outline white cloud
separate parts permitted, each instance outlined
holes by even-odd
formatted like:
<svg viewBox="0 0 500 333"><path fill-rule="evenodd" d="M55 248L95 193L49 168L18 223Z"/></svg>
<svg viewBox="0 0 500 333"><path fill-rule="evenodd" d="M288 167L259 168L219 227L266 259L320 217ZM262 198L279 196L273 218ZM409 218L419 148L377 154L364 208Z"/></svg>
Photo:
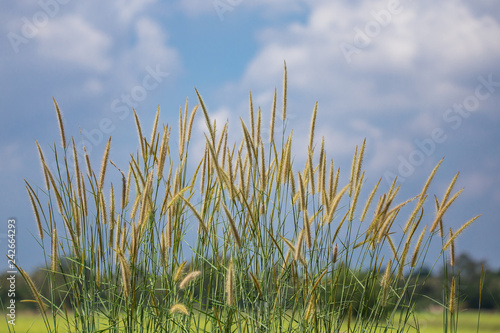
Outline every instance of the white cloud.
<svg viewBox="0 0 500 333"><path fill-rule="evenodd" d="M134 30L135 43L132 45L127 45L124 50L121 50L115 61L115 75L118 80L120 85L127 89L138 84L138 77L143 76L147 67L157 68L162 72L166 72L170 75L177 73L182 69L181 58L177 50L173 46L169 45L167 32L154 20L146 16L138 17L133 26Z"/></svg>
<svg viewBox="0 0 500 333"><path fill-rule="evenodd" d="M135 26L135 30L137 37L137 41L132 52L135 61L139 63L141 67L150 66L157 64L163 64L169 67L169 70L173 70L180 65L180 58L177 51L174 48L167 45L168 36L162 27L156 22L149 18L142 17L137 20Z"/></svg>
<svg viewBox="0 0 500 333"><path fill-rule="evenodd" d="M111 60L107 54L111 45L111 40L109 36L93 27L81 16L71 15L67 15L60 18L55 18L48 23L46 28L40 31L38 50L40 54L48 58L62 61L88 69L100 72L107 70L111 67Z"/></svg>
<svg viewBox="0 0 500 333"><path fill-rule="evenodd" d="M116 0L114 4L116 9L118 13L118 16L120 20L125 22L129 22L136 16L143 11L144 7L152 3L156 3L156 0Z"/></svg>
<svg viewBox="0 0 500 333"><path fill-rule="evenodd" d="M255 0L251 1L245 0L192 0L188 1L184 0L177 1L177 6L185 13L190 16L209 15L218 15L222 19L229 15L235 11L242 11L250 9L259 10L261 14L271 17L276 18L276 15L283 13L298 12L306 5L300 0Z"/></svg>
<svg viewBox="0 0 500 333"><path fill-rule="evenodd" d="M457 74L486 63L493 64L494 59L500 55L500 43L494 42L500 34L500 26L489 16L476 17L462 4L451 1L436 4L422 3L410 3L400 7L400 13L391 15L386 19L389 23L384 27L377 23L372 13L388 12L386 1L362 1L357 5L335 2L319 2L312 9L308 20L305 24L293 23L284 28L268 29L261 34L261 49L248 67L244 79L245 83L260 84L276 81L281 71L281 64L284 58L294 70L294 81L302 87L307 87L311 91L325 91L325 82L329 89L344 87L348 89L363 83L367 78L373 82L377 79L376 75L389 74L400 78L411 75L421 83L425 83L429 90L441 86ZM348 43L360 51L351 56L351 65L347 62L340 48L341 43ZM355 44L356 31L361 31L363 36L370 39L370 44L365 48ZM363 100L380 96L379 92L366 91L357 91L363 94ZM371 32L373 37L367 37L371 26L378 26L378 33ZM409 105L413 102L408 99L405 104ZM480 58L483 64L477 64ZM413 92L406 92L410 97Z"/></svg>
<svg viewBox="0 0 500 333"><path fill-rule="evenodd" d="M95 78L93 78L86 80L83 84L83 89L87 94L94 95L102 93L104 89L102 82Z"/></svg>
<svg viewBox="0 0 500 333"><path fill-rule="evenodd" d="M216 13L213 6L213 0L194 0L188 1L180 0L179 2L178 0L178 5L182 11L191 16L195 16L200 15L205 13L209 13L213 12L214 14Z"/></svg>
<svg viewBox="0 0 500 333"><path fill-rule="evenodd" d="M334 142L358 144L359 130L376 141L377 154L371 163L379 168L390 167L398 155L412 150L412 136L425 136L442 121L442 108L464 99L464 90L469 93L476 85L475 79L477 75L490 72L500 54L500 26L492 16L476 14L462 2L448 0L437 3L429 1L417 2L402 2L396 13L386 17L387 24L377 23L375 13L389 13L388 2L363 0L354 4L346 2L316 1L311 6L311 11L305 23L296 22L263 30L259 35L260 49L249 64L240 82L241 90L251 87L255 97L259 98L281 81L284 59L288 66L289 90L299 94L296 100L320 101L320 111L326 135L332 138ZM349 64L340 47L343 42L357 47L359 52L353 55ZM366 48L354 43L357 30L370 37L370 43ZM380 120L378 127L362 125L369 120L384 119L390 119L390 125ZM347 130L337 123L352 120L352 125L359 129L353 132ZM308 122L309 112L306 117L300 114L297 123L304 128ZM340 144L335 149L348 154L353 148L348 146L344 151ZM265 100L270 103L268 93ZM369 32L372 26L377 28Z"/></svg>
<svg viewBox="0 0 500 333"><path fill-rule="evenodd" d="M485 173L473 172L474 173L469 173L460 177L459 180L460 185L464 188L468 196L477 196L482 195L486 193L492 192L492 179L490 174Z"/></svg>

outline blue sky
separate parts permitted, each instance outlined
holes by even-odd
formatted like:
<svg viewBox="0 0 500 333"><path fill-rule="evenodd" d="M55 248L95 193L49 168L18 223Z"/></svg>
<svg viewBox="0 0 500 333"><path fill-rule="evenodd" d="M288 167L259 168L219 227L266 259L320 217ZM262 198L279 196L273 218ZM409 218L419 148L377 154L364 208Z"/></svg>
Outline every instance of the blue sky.
<svg viewBox="0 0 500 333"><path fill-rule="evenodd" d="M252 90L254 104L270 110L274 88L281 89L284 59L288 66L289 109L289 128L294 128L296 155L299 162L307 144L300 139L308 135L310 117L315 101L320 102L316 138L325 137L327 151L347 177L354 148L366 137L367 188L371 188L381 176L385 187L397 175L403 184L400 200L417 194L434 165L444 156L444 161L431 190L440 198L456 172L461 171L457 187L466 189L445 217L444 222L455 230L464 222L478 214L484 214L458 239L457 250L488 261L492 267L500 267L500 112L500 5L491 0L468 1L380 1L188 0L167 2L130 0L94 1L44 0L7 2L0 4L0 111L2 115L0 126L0 209L3 228L0 232L0 246L6 249L6 223L13 216L18 222L18 261L26 267L36 267L44 261L35 237L37 232L23 181L44 186L35 143L36 138L48 156L54 142L61 144L52 100L55 96L63 112L67 135L86 142L93 161L98 164L109 135L113 136L112 161L124 165L138 143L130 106L135 107L147 131L159 104L162 111L161 120L175 126L179 107L189 98L193 107L196 102L194 87L202 94L212 116L222 123L228 118L234 135L239 135L239 117L248 117L248 91ZM193 154L201 153L203 137L195 134ZM203 130L203 120L199 116L196 129Z"/></svg>

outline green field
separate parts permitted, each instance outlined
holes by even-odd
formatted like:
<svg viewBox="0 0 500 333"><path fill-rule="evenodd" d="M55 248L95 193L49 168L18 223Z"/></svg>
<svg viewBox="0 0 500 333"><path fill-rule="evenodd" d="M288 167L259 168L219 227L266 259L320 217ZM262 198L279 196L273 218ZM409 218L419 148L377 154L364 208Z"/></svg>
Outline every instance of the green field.
<svg viewBox="0 0 500 333"><path fill-rule="evenodd" d="M489 333L495 333L500 332L500 313L486 312L481 313L479 331L477 327L477 312L471 311L467 311L459 314L459 333L470 333L474 332ZM6 318L3 314L3 319L0 325L0 332L14 332L45 333L46 331L41 316L36 313L24 312L16 315L16 326L7 325ZM420 331L426 333L444 332L441 313L431 313L425 312L418 315ZM67 328L64 327L65 321L60 321L61 326L57 332L68 332ZM417 329L410 329L409 332L417 332Z"/></svg>

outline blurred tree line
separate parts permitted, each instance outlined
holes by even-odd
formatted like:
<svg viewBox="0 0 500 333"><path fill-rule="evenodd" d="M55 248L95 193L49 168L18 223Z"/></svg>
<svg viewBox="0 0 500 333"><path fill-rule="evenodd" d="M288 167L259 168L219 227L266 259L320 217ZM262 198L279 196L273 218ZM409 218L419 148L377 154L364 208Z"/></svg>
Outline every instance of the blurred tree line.
<svg viewBox="0 0 500 333"><path fill-rule="evenodd" d="M479 309L481 274L483 269L483 288L481 298L481 309L490 310L500 310L500 269L496 270L490 269L484 261L475 261L465 253L456 258L454 267L446 266L439 271L431 274L430 270L422 270L414 278L416 303L419 310L424 310L438 306L442 301L446 286L446 282L452 274L459 272L459 286L460 308ZM48 275L53 273L44 269L39 269L30 275L38 290L46 297L51 299L50 295L54 288L60 290L67 290L68 283L62 274L57 274L58 286L50 286ZM16 275L15 287L16 310L37 310L36 303L28 301L34 298L26 283L20 275ZM10 301L11 283L10 274L5 273L0 276L0 311L4 312ZM55 299L60 304L64 302L66 306L71 307L70 292L67 292L65 299ZM209 288L209 286L201 286L197 288Z"/></svg>

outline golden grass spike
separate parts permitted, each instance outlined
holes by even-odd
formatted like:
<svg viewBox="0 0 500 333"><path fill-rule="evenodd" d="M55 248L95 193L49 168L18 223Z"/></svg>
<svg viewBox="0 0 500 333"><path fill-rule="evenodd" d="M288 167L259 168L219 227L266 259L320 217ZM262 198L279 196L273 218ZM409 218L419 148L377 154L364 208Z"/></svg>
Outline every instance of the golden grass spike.
<svg viewBox="0 0 500 333"><path fill-rule="evenodd" d="M443 157L437 164L432 171L427 180L426 183L425 183L420 195L420 200L423 200L427 192L427 190L437 171L437 170L442 162L443 161Z"/></svg>
<svg viewBox="0 0 500 333"><path fill-rule="evenodd" d="M181 263L177 269L173 277L173 281L175 282L178 282L180 279L183 273L184 268L187 263L187 261L185 261Z"/></svg>
<svg viewBox="0 0 500 333"><path fill-rule="evenodd" d="M335 195L331 193L333 193L334 179L334 171L335 173L333 159L331 159L330 162L329 177L328 194L330 201L333 197Z"/></svg>
<svg viewBox="0 0 500 333"><path fill-rule="evenodd" d="M178 115L179 122L178 126L179 132L179 156L183 156L184 146L184 142L183 123L183 116L181 107L179 107L179 117Z"/></svg>
<svg viewBox="0 0 500 333"><path fill-rule="evenodd" d="M161 241L162 245L161 249L162 253L162 257L163 261L162 262L165 268L169 267L168 266L169 253L169 249L171 246L171 241L169 236L169 232L170 231L166 230L162 233L161 237Z"/></svg>
<svg viewBox="0 0 500 333"><path fill-rule="evenodd" d="M452 180L445 193L441 202L443 203L447 202L449 196L458 178L459 174L458 171L457 173Z"/></svg>
<svg viewBox="0 0 500 333"><path fill-rule="evenodd" d="M419 200L417 203L417 204L412 212L403 229L403 233L405 233L406 234L409 229L412 225L415 218L419 210L420 211L422 207L422 206L426 200L425 199L427 198L419 198ZM415 199L417 197L410 199L411 200Z"/></svg>
<svg viewBox="0 0 500 333"><path fill-rule="evenodd" d="M115 242L111 248L116 249L120 248L121 234L121 227L122 229L121 222L121 215L118 215L117 221L115 229L115 233L114 240ZM115 262L118 263L118 254L115 249Z"/></svg>
<svg viewBox="0 0 500 333"><path fill-rule="evenodd" d="M180 303L178 303L174 305L169 309L170 314L174 314L178 313L186 315L186 316L189 315L189 312L186 306Z"/></svg>
<svg viewBox="0 0 500 333"><path fill-rule="evenodd" d="M259 142L261 139L261 130L262 116L261 109L259 106L257 116L257 120L256 133L255 142Z"/></svg>
<svg viewBox="0 0 500 333"><path fill-rule="evenodd" d="M39 212L36 206L36 204L34 198L36 198L36 195L31 187L25 179L26 185L26 187L29 197L32 207L35 217L39 233L40 238L43 242L43 230L40 217Z"/></svg>
<svg viewBox="0 0 500 333"><path fill-rule="evenodd" d="M328 213L326 222L330 223L332 221L333 217L333 216L340 201L345 192L350 188L350 183L349 183L333 198L332 202L330 205L330 210Z"/></svg>
<svg viewBox="0 0 500 333"><path fill-rule="evenodd" d="M292 171L290 168L289 177L292 193L291 192L292 196L293 197L296 193L295 179Z"/></svg>
<svg viewBox="0 0 500 333"><path fill-rule="evenodd" d="M418 255L423 239L425 233L427 228L427 224L422 231L419 237L413 253L410 266L413 268L415 267L417 261Z"/></svg>
<svg viewBox="0 0 500 333"><path fill-rule="evenodd" d="M73 137L72 140L72 146L74 161L75 176L77 180L77 186L78 194L82 196L81 180L79 176L80 174L78 159L78 155L76 149L75 143Z"/></svg>
<svg viewBox="0 0 500 333"><path fill-rule="evenodd" d="M56 272L57 268L57 244L58 240L57 233L57 228L56 230L55 226L52 232L52 237L51 242L52 240L51 253L51 270L54 272Z"/></svg>
<svg viewBox="0 0 500 333"><path fill-rule="evenodd" d="M75 226L77 239L79 240L79 239L81 235L81 212L80 208L76 199L77 197L74 187L73 190L73 196L74 200L71 200L72 211L73 213Z"/></svg>
<svg viewBox="0 0 500 333"><path fill-rule="evenodd" d="M260 172L261 184L261 189L263 193L264 193L268 192L264 189L266 189L266 169L264 151L264 146L261 140L261 147L260 145L261 155L261 168Z"/></svg>
<svg viewBox="0 0 500 333"><path fill-rule="evenodd" d="M355 177L356 187L357 185L357 184L360 179L360 175L362 167L363 160L366 143L366 137L363 141L362 146L361 146L357 160L356 170Z"/></svg>
<svg viewBox="0 0 500 333"><path fill-rule="evenodd" d="M324 192L325 186L325 182L326 174L325 176L326 171L325 154L325 149L324 144L325 146L325 140L323 136L322 138L320 151L319 162L318 183L318 193L322 194Z"/></svg>
<svg viewBox="0 0 500 333"><path fill-rule="evenodd" d="M30 289L34 297L37 304L38 305L43 316L46 317L46 306L43 302L41 293L39 292L30 276L23 269L13 262L13 265L16 267ZM9 259L11 259L10 256Z"/></svg>
<svg viewBox="0 0 500 333"><path fill-rule="evenodd" d="M397 280L401 279L403 275L403 272L406 260L411 242L411 240L415 232L418 225L418 223L414 224L410 232L407 237L401 256L399 258L399 267L397 275Z"/></svg>
<svg viewBox="0 0 500 333"><path fill-rule="evenodd" d="M150 204L149 206L149 204L151 200L151 196L153 177L153 172L148 175L147 183L146 181L146 186L143 191L141 201L141 208L139 221L139 225L142 228L143 223L146 221L149 211Z"/></svg>
<svg viewBox="0 0 500 333"><path fill-rule="evenodd" d="M439 227L440 237L443 238L444 238L444 231L443 227L442 218L439 222ZM437 195L434 195L434 199L436 210L436 212L438 212L440 207L440 204L436 196Z"/></svg>
<svg viewBox="0 0 500 333"><path fill-rule="evenodd" d="M457 230L453 235L445 244L443 247L443 251L447 249L452 243L455 239L459 235L469 226L478 218L483 214L479 214L481 215L478 215L468 221Z"/></svg>
<svg viewBox="0 0 500 333"><path fill-rule="evenodd" d="M307 207L306 200L305 186L304 181L301 175L300 170L298 173L299 188L300 198L300 210L305 211Z"/></svg>
<svg viewBox="0 0 500 333"><path fill-rule="evenodd" d="M252 94L250 90L249 93L249 106L250 122L251 138L254 139L255 139L255 129L254 114L253 103Z"/></svg>
<svg viewBox="0 0 500 333"><path fill-rule="evenodd" d="M311 120L310 129L309 143L308 150L309 154L312 154L313 149L314 137L315 130L316 124L316 119L318 106L318 102L316 100L314 107L312 116Z"/></svg>
<svg viewBox="0 0 500 333"><path fill-rule="evenodd" d="M283 86L283 101L282 106L283 104L282 111L282 118L283 122L285 121L286 117L287 97L287 72L286 61L284 61L284 67Z"/></svg>
<svg viewBox="0 0 500 333"><path fill-rule="evenodd" d="M141 197L138 192L138 194L136 196L131 212L130 216L130 220L134 220L137 210L137 209L139 206L140 201Z"/></svg>
<svg viewBox="0 0 500 333"><path fill-rule="evenodd" d="M241 248L241 241L237 228L236 224L231 214L231 213L227 207L223 202L222 205L228 218L230 227L235 241L237 245L237 246Z"/></svg>
<svg viewBox="0 0 500 333"><path fill-rule="evenodd" d="M386 307L388 298L388 293L390 284L391 276L392 260L389 260L382 279L380 285L381 283L382 291L382 298L381 303L382 307Z"/></svg>
<svg viewBox="0 0 500 333"><path fill-rule="evenodd" d="M309 151L308 160L309 169L308 167L309 175L309 179L311 186L311 194L313 195L316 193L315 188L314 176L315 170L313 165L312 154L313 154L312 151L313 150ZM305 175L305 172L304 173Z"/></svg>
<svg viewBox="0 0 500 333"><path fill-rule="evenodd" d="M455 251L454 240L452 240L450 244L450 265L453 266L455 265ZM449 230L450 239L454 238L453 237L453 232L451 228Z"/></svg>
<svg viewBox="0 0 500 333"><path fill-rule="evenodd" d="M82 188L81 201L83 213L83 214L86 218L88 215L87 203L86 192L84 176L82 171L80 171L80 175Z"/></svg>
<svg viewBox="0 0 500 333"><path fill-rule="evenodd" d="M203 112L207 127L208 127L209 132L211 140L211 145L215 144L215 135L214 130L212 127L212 125L205 105L201 96L196 88L195 89L196 93Z"/></svg>
<svg viewBox="0 0 500 333"><path fill-rule="evenodd" d="M337 261L338 251L338 246L336 243L335 245L332 257L332 262L334 265Z"/></svg>
<svg viewBox="0 0 500 333"><path fill-rule="evenodd" d="M397 176L393 181L390 188L389 187L389 191L387 193L387 198L390 198L393 194L393 193L397 179Z"/></svg>
<svg viewBox="0 0 500 333"><path fill-rule="evenodd" d="M334 200L332 199L336 196L339 179L340 172L340 168L338 168L336 174L335 173L335 178L333 183L333 187L330 187L330 200Z"/></svg>
<svg viewBox="0 0 500 333"><path fill-rule="evenodd" d="M446 202L442 202L439 210L436 214L436 217L434 221L430 230L430 232L434 232L439 222L442 218L444 214L452 203L453 203L463 190L464 189L461 189L451 198Z"/></svg>
<svg viewBox="0 0 500 333"><path fill-rule="evenodd" d="M250 135L242 119L240 119L244 135L245 142L247 150L248 155L256 157L257 155L257 153L256 153L253 141L250 137ZM251 157L250 159L251 163L253 159Z"/></svg>
<svg viewBox="0 0 500 333"><path fill-rule="evenodd" d="M200 193L204 193L205 189L205 181L207 165L208 153L208 149L207 144L209 143L206 143L205 148L203 160L201 177L200 186Z"/></svg>
<svg viewBox="0 0 500 333"><path fill-rule="evenodd" d="M139 141L141 149L141 152L143 156L144 160L145 160L147 156L146 153L146 148L144 143L144 139L140 123L138 116L134 108L133 109L134 117L137 129Z"/></svg>
<svg viewBox="0 0 500 333"><path fill-rule="evenodd" d="M363 222L364 220L370 205L382 179L383 178L380 178L376 185L375 185L368 198L365 204L360 220L360 222Z"/></svg>
<svg viewBox="0 0 500 333"><path fill-rule="evenodd" d="M115 197L114 192L113 185L111 182L110 189L110 206L109 204L110 212L110 220L109 218L110 223L109 242L108 242L110 249L113 245L114 235L114 229L116 224L115 219Z"/></svg>
<svg viewBox="0 0 500 333"><path fill-rule="evenodd" d="M376 207L374 211L374 216L369 228L370 229L376 228L378 227L380 222L384 217L382 212L383 208L381 207L388 207L385 203L387 194L382 194L384 195L380 196Z"/></svg>
<svg viewBox="0 0 500 333"><path fill-rule="evenodd" d="M66 140L64 127L63 123L62 116L60 109L54 97L53 98L53 102L55 106L60 131L61 141L63 149L66 149Z"/></svg>
<svg viewBox="0 0 500 333"><path fill-rule="evenodd" d="M386 237L390 230L399 212L399 210L386 214L385 215L384 213L385 217L381 222L377 221L377 225L373 225L369 226L373 228L369 231L374 233L374 238L377 238L377 242L379 243L384 239L382 238ZM376 231L377 228L379 228L378 233L378 235Z"/></svg>
<svg viewBox="0 0 500 333"><path fill-rule="evenodd" d="M159 119L160 110L160 106L158 104L157 110L154 121L153 126L152 132L151 135L150 144L152 145L154 144L154 140L156 136L156 132Z"/></svg>
<svg viewBox="0 0 500 333"><path fill-rule="evenodd" d="M131 276L130 267L127 261L124 256L123 252L119 250L119 257L121 269L122 285L123 290L126 298L130 295L130 278Z"/></svg>
<svg viewBox="0 0 500 333"><path fill-rule="evenodd" d="M456 310L456 302L457 304L456 298L456 294L455 277L453 276L450 290L449 305L449 311L452 317Z"/></svg>
<svg viewBox="0 0 500 333"><path fill-rule="evenodd" d="M222 132L219 139L218 145L216 150L216 154L217 158L219 158L221 149L223 146L224 139L227 132L228 126L228 119L227 119L225 124L224 125ZM222 162L222 167L224 164L224 162ZM224 152L223 153L224 155Z"/></svg>
<svg viewBox="0 0 500 333"><path fill-rule="evenodd" d="M192 271L194 272L190 272L182 281L179 286L180 289L183 289L192 282L197 279L200 274L201 276L201 271Z"/></svg>
<svg viewBox="0 0 500 333"><path fill-rule="evenodd" d="M289 179L289 174L291 173L292 167L291 163L292 155L291 150L292 146L292 142L293 130L292 130L287 140L284 153L285 157L283 161L282 174L282 183L286 183Z"/></svg>
<svg viewBox="0 0 500 333"><path fill-rule="evenodd" d="M275 87L273 100L272 104L271 117L270 130L270 134L269 143L272 143L274 140L275 119L276 109L276 102L277 90Z"/></svg>
<svg viewBox="0 0 500 333"><path fill-rule="evenodd" d="M59 213L62 214L64 210L63 205L62 198L54 180L53 176L48 167L45 163L44 165L44 170L46 174L52 185L56 198L56 199L58 210Z"/></svg>
<svg viewBox="0 0 500 333"><path fill-rule="evenodd" d="M364 176L364 171L360 178L357 182L353 197L351 204L350 210L349 221L353 221L354 217L354 213L357 206L357 202L359 197L359 193L361 192L361 187L363 182Z"/></svg>
<svg viewBox="0 0 500 333"><path fill-rule="evenodd" d="M307 321L313 316L316 311L316 299L314 294L312 294L308 303L308 305L306 309L304 319Z"/></svg>
<svg viewBox="0 0 500 333"><path fill-rule="evenodd" d="M94 174L91 165L89 156L85 147L84 145L83 147L85 160L87 169L87 173L90 179L91 178L95 175Z"/></svg>
<svg viewBox="0 0 500 333"><path fill-rule="evenodd" d="M193 109L191 113L188 126L187 135L186 144L188 144L191 138L192 129L194 121L195 116L197 111L199 107L199 105L196 105Z"/></svg>
<svg viewBox="0 0 500 333"><path fill-rule="evenodd" d="M312 244L311 224L312 220L312 218L310 221L308 214L307 209L303 211L303 229L305 232L306 244L308 248L311 248Z"/></svg>
<svg viewBox="0 0 500 333"><path fill-rule="evenodd" d="M109 137L105 150L101 164L98 189L100 191L102 191L107 166L109 158L109 154L111 141L111 137Z"/></svg>
<svg viewBox="0 0 500 333"><path fill-rule="evenodd" d="M394 243L389 234L388 236L387 234L386 239L389 245L394 258L397 260L397 256L398 256L396 248Z"/></svg>
<svg viewBox="0 0 500 333"><path fill-rule="evenodd" d="M262 289L261 288L260 284L258 280L252 272L249 272L249 273L256 288L258 292L261 299L263 299Z"/></svg>
<svg viewBox="0 0 500 333"><path fill-rule="evenodd" d="M163 131L162 140L159 153L158 160L157 177L159 180L163 176L163 172L166 158L168 150L168 145L170 133L170 129L167 127L163 129Z"/></svg>
<svg viewBox="0 0 500 333"><path fill-rule="evenodd" d="M299 234L296 245L293 247L295 250L294 258L297 262L302 255L301 256L302 247L304 236L304 230L302 230Z"/></svg>
<svg viewBox="0 0 500 333"><path fill-rule="evenodd" d="M104 195L102 192L99 194L100 198L100 208L101 216L103 223L103 224L107 224L108 220L107 219L106 205Z"/></svg>
<svg viewBox="0 0 500 333"><path fill-rule="evenodd" d="M122 177L122 184L121 201L120 206L122 210L125 208L126 204L127 196L126 198L127 190L127 180L125 177L124 173L120 170Z"/></svg>
<svg viewBox="0 0 500 333"><path fill-rule="evenodd" d="M166 240L165 238L165 243L167 247L167 250L173 246L173 240L172 242L173 236L173 225L172 221L173 217L173 210L169 210L167 218L167 231L165 234Z"/></svg>
<svg viewBox="0 0 500 333"><path fill-rule="evenodd" d="M356 146L354 155L351 167L350 183L349 194L348 192L349 197L352 197L352 193L356 184L355 177L356 169L358 154L358 146Z"/></svg>
<svg viewBox="0 0 500 333"><path fill-rule="evenodd" d="M361 171L363 164L363 157L365 153L366 139L366 137L363 141L363 144L362 144L358 154L358 157L356 162L355 175L354 179L355 185L354 183L353 189L357 188L358 186L358 182L360 181L359 176L360 178Z"/></svg>
<svg viewBox="0 0 500 333"><path fill-rule="evenodd" d="M47 190L48 192L50 189L50 182L48 176L45 171L45 161L43 153L39 144L38 141L35 141L36 143L40 159L43 173Z"/></svg>
<svg viewBox="0 0 500 333"><path fill-rule="evenodd" d="M232 257L227 271L225 287L226 299L226 305L231 306L235 305L234 304L234 275L233 262Z"/></svg>

